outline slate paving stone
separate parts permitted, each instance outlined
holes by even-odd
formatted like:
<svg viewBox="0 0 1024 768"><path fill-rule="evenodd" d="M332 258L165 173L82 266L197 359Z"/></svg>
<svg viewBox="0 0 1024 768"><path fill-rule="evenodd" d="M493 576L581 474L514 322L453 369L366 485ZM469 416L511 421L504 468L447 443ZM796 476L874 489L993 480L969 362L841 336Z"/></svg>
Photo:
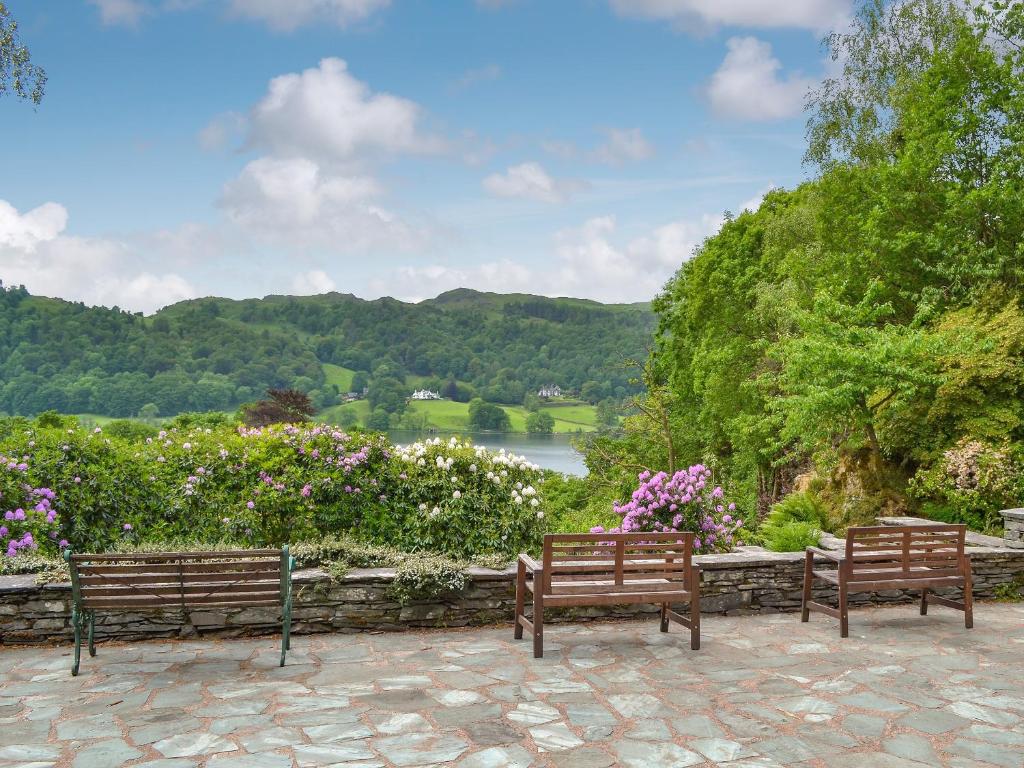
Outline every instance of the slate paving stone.
<svg viewBox="0 0 1024 768"><path fill-rule="evenodd" d="M540 751L548 752L569 750L584 744L583 740L572 731L565 723L551 723L530 728L529 732L535 744Z"/></svg>
<svg viewBox="0 0 1024 768"><path fill-rule="evenodd" d="M529 768L536 764L536 758L519 745L510 747L493 747L479 751L461 760L457 764L458 768Z"/></svg>
<svg viewBox="0 0 1024 768"><path fill-rule="evenodd" d="M143 757L143 753L131 746L121 739L112 739L92 743L77 750L71 768L119 768L127 761Z"/></svg>
<svg viewBox="0 0 1024 768"><path fill-rule="evenodd" d="M411 734L410 735L382 738L373 741L373 747L386 759L397 766L422 766L453 761L463 754L468 748L468 743L462 739L453 735Z"/></svg>
<svg viewBox="0 0 1024 768"><path fill-rule="evenodd" d="M898 726L912 729L929 734L936 735L963 728L972 721L946 710L921 710L900 717L896 722Z"/></svg>
<svg viewBox="0 0 1024 768"><path fill-rule="evenodd" d="M857 609L857 627L849 639L839 640L834 622L823 619L803 626L794 615L706 617L703 650L693 653L679 633L660 634L656 620L553 625L544 660L533 660L529 642L514 642L507 627L380 634L298 636L295 657L282 673L264 639L171 641L108 645L73 679L67 675L67 648L0 649L0 767L5 768L285 768L404 768L408 766L599 768L614 766L717 766L721 768L963 768L1024 767L1024 679L1017 673L1024 644L1024 607L980 603L974 631L966 632L953 614L929 616L923 625L901 609Z"/></svg>
<svg viewBox="0 0 1024 768"><path fill-rule="evenodd" d="M703 757L680 746L672 743L655 743L627 740L622 740L613 745L620 764L629 768L685 768L685 766L698 765L705 762Z"/></svg>
<svg viewBox="0 0 1024 768"><path fill-rule="evenodd" d="M946 747L946 751L959 756L976 759L992 765L1001 766L1008 768L1019 768L1024 765L1024 753L1018 748L997 745L963 738L955 740L950 746Z"/></svg>
<svg viewBox="0 0 1024 768"><path fill-rule="evenodd" d="M470 739L472 744L483 746L509 744L519 742L523 737L519 730L500 720L474 722L466 724L463 729Z"/></svg>
<svg viewBox="0 0 1024 768"><path fill-rule="evenodd" d="M202 732L177 735L157 742L152 746L166 757L185 757L211 755L221 752L237 750L237 746L224 738L211 733L203 733Z"/></svg>
<svg viewBox="0 0 1024 768"><path fill-rule="evenodd" d="M293 750L296 761L301 768L307 768L323 766L330 766L355 761L373 761L376 757L375 753L370 749L369 740L364 739L325 745L314 745L304 744L296 745Z"/></svg>
<svg viewBox="0 0 1024 768"><path fill-rule="evenodd" d="M929 740L921 736L909 734L899 734L893 737L886 739L882 742L882 748L888 753L898 757L934 765L940 762Z"/></svg>

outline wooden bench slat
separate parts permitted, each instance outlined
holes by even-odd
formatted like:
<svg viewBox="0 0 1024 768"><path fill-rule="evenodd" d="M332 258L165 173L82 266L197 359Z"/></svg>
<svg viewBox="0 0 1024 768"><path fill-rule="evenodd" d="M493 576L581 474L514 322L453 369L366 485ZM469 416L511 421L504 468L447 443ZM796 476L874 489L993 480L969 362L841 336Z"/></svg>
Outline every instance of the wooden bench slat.
<svg viewBox="0 0 1024 768"><path fill-rule="evenodd" d="M191 560L202 560L236 558L241 559L264 558L280 558L280 551L273 549L255 549L251 550L234 550L174 553L170 552L148 553L117 553L95 554L73 554L71 558L73 562L79 563L105 561L129 562L140 561Z"/></svg>
<svg viewBox="0 0 1024 768"><path fill-rule="evenodd" d="M649 592L629 593L600 593L580 595L544 595L544 602L545 606L560 607L577 607L645 603L662 604L660 603L686 602L690 600L692 593L685 591L663 592L653 593Z"/></svg>
<svg viewBox="0 0 1024 768"><path fill-rule="evenodd" d="M153 574L201 574L215 572L276 571L280 574L280 562L268 560L250 560L219 563L184 563L180 564L166 563L146 564L136 563L120 565L107 564L99 565L80 564L78 568L81 575L138 574L142 575Z"/></svg>
<svg viewBox="0 0 1024 768"><path fill-rule="evenodd" d="M603 580L598 582L579 582L556 584L552 584L550 594L559 594L563 595L605 593L613 594L622 593L648 593L670 591L679 591L682 586L681 582L675 582L659 580L628 581L621 584L616 584L610 581Z"/></svg>
<svg viewBox="0 0 1024 768"><path fill-rule="evenodd" d="M143 574L127 574L123 575L115 573L91 574L81 574L79 579L83 589L96 585L143 584L151 583L155 584L188 583L228 582L241 580L252 581L268 581L280 579L280 570L231 571L222 573L208 572L193 574L186 574L180 580L177 573Z"/></svg>
<svg viewBox="0 0 1024 768"><path fill-rule="evenodd" d="M221 594L228 594L236 592L280 592L280 580L261 580L253 581L247 580L240 582L217 582L178 584L143 584L97 585L83 586L82 593L84 597L101 596L134 595L152 594L157 595L197 595L214 593Z"/></svg>

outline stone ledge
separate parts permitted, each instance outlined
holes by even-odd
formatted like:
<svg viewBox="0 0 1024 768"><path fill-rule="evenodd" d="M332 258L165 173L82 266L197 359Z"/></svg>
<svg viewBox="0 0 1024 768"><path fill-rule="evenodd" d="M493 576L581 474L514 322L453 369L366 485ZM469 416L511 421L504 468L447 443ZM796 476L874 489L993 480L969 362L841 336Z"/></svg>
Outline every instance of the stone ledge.
<svg viewBox="0 0 1024 768"><path fill-rule="evenodd" d="M356 569L333 581L320 569L306 569L295 574L294 630L298 633L321 632L399 631L422 627L465 626L511 622L513 613L515 568L499 570L475 569L465 590L401 606L387 595L387 587L394 575L393 569ZM702 568L701 600L703 613L717 614L793 612L800 608L804 553L775 553L745 546L732 554L696 556ZM98 638L139 639L174 636L272 634L280 631L273 609L258 614L241 608L215 611L107 613L96 616ZM66 641L70 638L70 586L66 584L35 585L33 576L0 576L0 644ZM971 547L976 598L998 597L1015 588L1024 574L1024 549ZM638 616L658 610L655 605L609 606L553 611L549 618L552 622ZM851 596L851 601L860 604L906 603L918 598L915 593L888 590ZM822 582L816 582L813 599L835 604L836 589ZM956 590L941 591L955 597Z"/></svg>

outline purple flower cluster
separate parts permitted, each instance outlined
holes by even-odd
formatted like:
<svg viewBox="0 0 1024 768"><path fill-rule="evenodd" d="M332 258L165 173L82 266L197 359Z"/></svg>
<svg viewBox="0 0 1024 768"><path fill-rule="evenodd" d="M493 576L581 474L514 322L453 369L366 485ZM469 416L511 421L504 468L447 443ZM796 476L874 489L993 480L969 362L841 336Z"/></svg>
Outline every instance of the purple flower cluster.
<svg viewBox="0 0 1024 768"><path fill-rule="evenodd" d="M638 475L639 484L628 503L614 505L613 510L622 517L622 524L612 532L692 532L697 534L694 544L696 552L712 552L727 551L732 548L738 530L744 523L733 515L737 505L725 501L721 486L712 486L711 472L706 466L698 464L669 476L666 472L653 473L646 471ZM604 532L599 527L593 532Z"/></svg>
<svg viewBox="0 0 1024 768"><path fill-rule="evenodd" d="M58 533L57 511L54 506L55 494L50 488L33 486L24 479L28 469L27 454L21 460L0 455L0 469L3 473L0 477L0 505L13 505L3 513L3 522L0 526L0 547L8 557L15 557L21 550L38 550L40 537L56 540ZM66 546L67 542L61 539L60 546Z"/></svg>

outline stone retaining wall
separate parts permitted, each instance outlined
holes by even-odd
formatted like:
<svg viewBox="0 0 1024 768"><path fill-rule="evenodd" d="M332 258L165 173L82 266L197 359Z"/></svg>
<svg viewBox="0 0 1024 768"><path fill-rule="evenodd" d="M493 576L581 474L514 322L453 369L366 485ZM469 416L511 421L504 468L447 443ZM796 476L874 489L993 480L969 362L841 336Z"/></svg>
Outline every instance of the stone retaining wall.
<svg viewBox="0 0 1024 768"><path fill-rule="evenodd" d="M1002 515L1004 519L1004 533L1003 537L1005 545L1012 548L1017 548L1024 549L1024 509L1011 509L1002 511Z"/></svg>
<svg viewBox="0 0 1024 768"><path fill-rule="evenodd" d="M391 600L386 592L395 572L387 569L356 570L333 582L320 570L299 571L294 578L296 594L293 630L298 633L374 630L388 631L427 627L460 626L511 622L514 610L514 570L471 569L471 585L463 592L403 606ZM702 570L701 590L702 612L710 614L794 611L799 609L804 557L802 553L774 553L746 546L735 553L695 557ZM250 607L236 610L194 611L183 617L180 611L97 615L97 637L127 639L170 636L266 634L280 631L275 611ZM36 585L32 576L0 578L0 644L65 641L69 638L70 586L65 584ZM974 576L974 595L979 599L1008 596L1024 584L1024 549L984 546L970 547ZM653 606L611 606L551 612L550 620L626 617L658 610ZM895 590L850 595L851 604L907 602L918 596ZM836 601L835 589L818 582L816 600Z"/></svg>

